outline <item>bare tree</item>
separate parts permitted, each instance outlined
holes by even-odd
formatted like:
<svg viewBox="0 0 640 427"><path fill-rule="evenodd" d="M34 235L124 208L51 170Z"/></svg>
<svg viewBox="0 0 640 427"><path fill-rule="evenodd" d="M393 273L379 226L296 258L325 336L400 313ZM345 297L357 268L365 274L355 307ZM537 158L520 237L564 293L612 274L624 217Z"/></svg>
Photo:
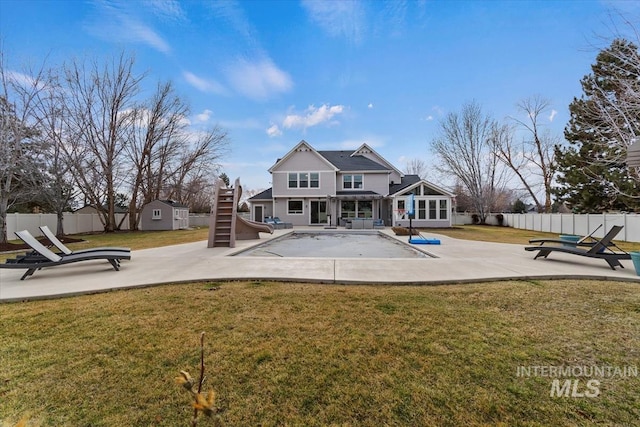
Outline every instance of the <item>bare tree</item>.
<svg viewBox="0 0 640 427"><path fill-rule="evenodd" d="M425 179L427 175L427 171L428 169L425 161L418 158L414 158L407 161L405 165L404 172L408 174L414 175L418 175L421 179Z"/></svg>
<svg viewBox="0 0 640 427"><path fill-rule="evenodd" d="M181 154L179 162L170 177L168 188L170 189L168 197L184 203L186 196L185 190L190 182L196 182L207 179L218 174L219 170L219 160L227 151L229 142L227 134L223 129L218 126L212 128L203 132L197 132L189 134L189 141Z"/></svg>
<svg viewBox="0 0 640 427"><path fill-rule="evenodd" d="M134 230L138 229L139 217L142 206L158 198L167 174L170 174L171 163L177 158L184 143L183 126L184 118L188 110L184 102L174 94L171 83L159 84L155 93L150 101L135 108L133 112L133 125L125 149L128 155L128 160L132 165L129 211L129 229Z"/></svg>
<svg viewBox="0 0 640 427"><path fill-rule="evenodd" d="M40 127L39 137L42 141L44 152L43 162L44 166L45 180L41 189L40 198L48 211L53 211L57 217L56 235L64 235L64 212L69 209L70 204L76 193L70 164L63 148L68 138L66 125L68 114L63 96L64 91L60 84L58 74L53 70L49 70L46 90L40 91L35 105Z"/></svg>
<svg viewBox="0 0 640 427"><path fill-rule="evenodd" d="M226 132L217 127L201 132L194 132L185 118L188 114L189 109L187 104L175 94L170 83L159 84L152 99L136 108L134 112L134 124L126 149L128 160L132 166L130 212L130 229L137 229L142 206L156 199L162 198L171 199L188 205L192 202L201 204L202 200L197 193L206 190L211 176L216 173L218 159L225 153L228 142Z"/></svg>
<svg viewBox="0 0 640 427"><path fill-rule="evenodd" d="M474 101L463 106L460 114L453 112L448 114L439 124L439 134L432 142L431 147L441 160L438 171L456 178L466 189L481 223L485 222L491 208L495 203L495 198L505 187L507 172L494 154L496 146L501 135L498 124L490 116L483 113L481 107Z"/></svg>
<svg viewBox="0 0 640 427"><path fill-rule="evenodd" d="M38 95L46 85L44 66L36 71L31 70L21 73L9 70L4 53L0 45L0 229L0 243L7 243L7 230L6 219L8 211L15 203L27 201L35 197L41 177L39 164L41 148L36 138L38 124L34 111Z"/></svg>
<svg viewBox="0 0 640 427"><path fill-rule="evenodd" d="M500 131L504 133L497 141L496 152L497 157L515 173L529 195L537 206L538 212L551 212L551 204L552 186L555 169L555 147L560 141L559 137L551 134L549 130L544 128L542 121L543 115L550 112L550 101L539 96L535 96L520 101L517 105L520 112L524 113L525 119L511 118L516 124L527 132L527 136L519 143L514 141L512 129L506 125ZM544 194L544 204L539 198L540 186Z"/></svg>
<svg viewBox="0 0 640 427"><path fill-rule="evenodd" d="M65 67L65 73L67 85L67 107L69 111L69 125L72 144L66 147L66 152L72 163L77 184L86 196L101 214L105 231L114 231L117 227L115 216L115 202L117 191L123 184L123 152L127 136L131 135L131 128L134 124L134 100L139 91L139 85L144 76L133 74L134 59L123 54L102 66L96 60L88 65L75 61Z"/></svg>

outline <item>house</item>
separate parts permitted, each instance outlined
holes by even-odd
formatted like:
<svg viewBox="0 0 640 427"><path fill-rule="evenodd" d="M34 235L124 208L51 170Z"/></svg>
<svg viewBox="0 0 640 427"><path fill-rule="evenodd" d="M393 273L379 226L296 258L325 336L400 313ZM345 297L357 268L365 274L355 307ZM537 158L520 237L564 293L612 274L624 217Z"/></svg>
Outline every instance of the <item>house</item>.
<svg viewBox="0 0 640 427"><path fill-rule="evenodd" d="M140 219L140 228L145 231L150 230L173 230L189 228L189 210L188 206L182 204L171 200L154 200L143 207Z"/></svg>
<svg viewBox="0 0 640 427"><path fill-rule="evenodd" d="M406 203L409 195L413 195L415 215L413 221L414 227L450 227L453 194L415 175L406 175L366 144L356 150L340 151L319 151L303 140L270 168L273 186L249 199L252 220L262 222L265 217L278 217L283 221L299 226L308 225L344 225L353 218L382 219L387 226L409 226Z"/></svg>

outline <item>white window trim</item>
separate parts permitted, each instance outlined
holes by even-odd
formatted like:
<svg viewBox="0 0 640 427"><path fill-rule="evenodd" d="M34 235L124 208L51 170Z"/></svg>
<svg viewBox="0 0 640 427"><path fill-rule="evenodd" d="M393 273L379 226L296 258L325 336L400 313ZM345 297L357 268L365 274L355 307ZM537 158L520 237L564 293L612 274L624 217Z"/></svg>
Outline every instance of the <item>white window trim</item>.
<svg viewBox="0 0 640 427"><path fill-rule="evenodd" d="M152 212L152 220L161 220L162 218L162 210L160 209L153 209Z"/></svg>
<svg viewBox="0 0 640 427"><path fill-rule="evenodd" d="M319 189L321 186L321 176L320 172L315 171L311 172L305 171L299 172L286 172L287 180L287 189L293 189L291 190L302 189ZM318 174L318 187L311 187L311 173ZM300 185L300 174L307 174L307 187L301 187ZM290 186L289 174L296 174L296 187Z"/></svg>
<svg viewBox="0 0 640 427"><path fill-rule="evenodd" d="M343 173L341 181L343 190L363 190L365 186L365 175L363 174ZM362 178L360 182L361 182L362 186L359 188L354 188L355 178L355 176L359 176ZM345 182L345 177L347 176L351 176L351 188L347 188L344 186Z"/></svg>
<svg viewBox="0 0 640 427"><path fill-rule="evenodd" d="M450 209L451 203L448 198L444 197L424 196L415 196L414 200L415 204L415 220L426 221L450 221ZM429 219L429 201L435 201L436 205L436 219ZM419 201L425 201L425 219L419 219ZM394 202L394 211L398 212L399 206L398 208L399 203L405 203L404 195L396 198ZM447 207L445 211L447 216L443 218L441 216L440 201L445 201ZM404 218L406 214L398 217L395 219L406 219L409 217Z"/></svg>
<svg viewBox="0 0 640 427"><path fill-rule="evenodd" d="M287 215L304 215L304 200L302 199L289 199L291 200L287 200ZM289 203L291 202L299 202L302 204L302 208L300 212L294 211L296 212L292 212L289 208Z"/></svg>

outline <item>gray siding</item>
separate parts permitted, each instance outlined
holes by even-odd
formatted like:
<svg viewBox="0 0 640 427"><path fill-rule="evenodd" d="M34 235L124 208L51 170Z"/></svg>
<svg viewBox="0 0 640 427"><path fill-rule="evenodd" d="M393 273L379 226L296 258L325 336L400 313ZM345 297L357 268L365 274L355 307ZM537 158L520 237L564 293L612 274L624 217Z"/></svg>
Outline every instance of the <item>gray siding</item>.
<svg viewBox="0 0 640 427"><path fill-rule="evenodd" d="M170 230L180 229L182 227L188 227L188 209L184 208L176 208L158 200L151 202L143 207L141 218L140 229L147 231ZM182 219L174 217L174 211L177 210L184 211L183 217ZM153 210L160 209L161 214L159 219L153 219Z"/></svg>
<svg viewBox="0 0 640 427"><path fill-rule="evenodd" d="M288 158L284 160L279 164L277 169L274 169L273 172L280 171L294 172L297 171L315 171L332 170L331 166L322 158L314 152L310 151L299 151L294 153Z"/></svg>
<svg viewBox="0 0 640 427"><path fill-rule="evenodd" d="M343 175L352 175L363 174L363 188L359 190L371 191L375 192L381 195L387 195L389 191L389 177L388 173L372 173L350 172L342 172L338 174L337 181L337 191L344 191L357 190L359 189L343 189Z"/></svg>

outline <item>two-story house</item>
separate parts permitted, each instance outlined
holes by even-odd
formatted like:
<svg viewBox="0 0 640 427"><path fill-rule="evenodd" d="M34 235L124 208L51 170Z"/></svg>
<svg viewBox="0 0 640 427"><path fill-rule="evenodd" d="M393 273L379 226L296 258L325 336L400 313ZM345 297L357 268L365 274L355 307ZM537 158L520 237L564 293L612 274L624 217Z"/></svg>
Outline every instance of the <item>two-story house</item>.
<svg viewBox="0 0 640 427"><path fill-rule="evenodd" d="M386 225L407 226L409 222L406 203L409 195L413 195L415 213L413 223L414 227L450 227L453 194L415 175L405 175L366 144L354 151L316 151L307 141L302 141L269 169L272 176L272 187L249 199L252 220L262 222L265 217L273 216L296 225L343 225L348 218L382 219Z"/></svg>

